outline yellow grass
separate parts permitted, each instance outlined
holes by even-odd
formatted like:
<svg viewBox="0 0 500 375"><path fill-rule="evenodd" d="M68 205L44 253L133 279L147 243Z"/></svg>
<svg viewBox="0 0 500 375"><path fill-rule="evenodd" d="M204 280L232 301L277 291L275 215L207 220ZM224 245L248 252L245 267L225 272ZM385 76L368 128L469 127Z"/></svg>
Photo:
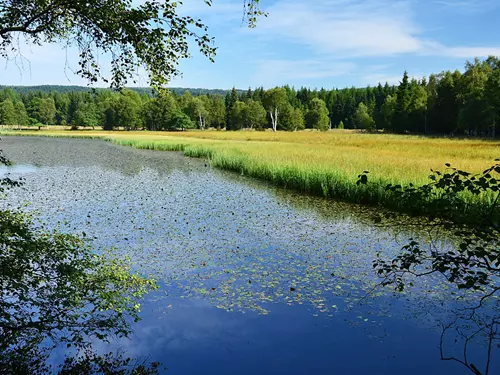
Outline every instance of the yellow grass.
<svg viewBox="0 0 500 375"><path fill-rule="evenodd" d="M480 172L493 163L495 159L500 157L500 142L485 140L463 140L443 138L430 138L415 136L358 133L346 131L332 131L324 133L306 131L302 132L249 132L199 131L170 133L166 132L132 132L70 131L40 130L31 132L23 131L22 135L69 136L91 136L104 138L115 143L142 148L166 150L183 150L187 156L208 157L215 167L233 170L307 192L324 195L333 195L350 200L349 195L360 189L355 183L358 174L365 170L370 171L370 177L383 183L420 184L427 183L431 168L443 170L446 162L458 168L472 172Z"/></svg>

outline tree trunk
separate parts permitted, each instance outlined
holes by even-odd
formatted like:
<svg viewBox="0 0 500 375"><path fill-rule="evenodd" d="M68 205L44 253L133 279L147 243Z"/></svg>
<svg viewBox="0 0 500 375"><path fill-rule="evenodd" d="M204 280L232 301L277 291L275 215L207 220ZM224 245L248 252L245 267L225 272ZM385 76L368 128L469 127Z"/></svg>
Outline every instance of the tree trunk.
<svg viewBox="0 0 500 375"><path fill-rule="evenodd" d="M275 111L275 117L274 132L278 131L277 130L278 118L278 109L276 106Z"/></svg>
<svg viewBox="0 0 500 375"><path fill-rule="evenodd" d="M269 112L270 114L271 119L272 123L272 127L274 133L276 131L275 118L273 115L273 112L272 111Z"/></svg>
<svg viewBox="0 0 500 375"><path fill-rule="evenodd" d="M200 129L203 130L203 119L200 113L199 117Z"/></svg>

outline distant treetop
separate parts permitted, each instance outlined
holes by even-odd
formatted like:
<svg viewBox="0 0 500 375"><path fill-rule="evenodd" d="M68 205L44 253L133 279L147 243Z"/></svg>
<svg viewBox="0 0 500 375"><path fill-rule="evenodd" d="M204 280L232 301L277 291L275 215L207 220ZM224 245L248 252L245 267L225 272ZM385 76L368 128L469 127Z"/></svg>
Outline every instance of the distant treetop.
<svg viewBox="0 0 500 375"><path fill-rule="evenodd" d="M20 94L26 94L30 92L52 93L53 92L63 93L78 92L89 92L94 89L85 86L67 85L47 85L25 86L7 86L0 85L0 90L5 89L10 89ZM213 95L217 94L224 95L232 90L230 89L217 89L195 88L170 87L168 90L177 95L182 95L185 91L189 91L193 96L208 94ZM143 95L143 94L151 96L155 91L148 87L130 87L129 89ZM245 93L247 91L238 89L235 91L239 94ZM107 88L97 88L96 91L107 91Z"/></svg>

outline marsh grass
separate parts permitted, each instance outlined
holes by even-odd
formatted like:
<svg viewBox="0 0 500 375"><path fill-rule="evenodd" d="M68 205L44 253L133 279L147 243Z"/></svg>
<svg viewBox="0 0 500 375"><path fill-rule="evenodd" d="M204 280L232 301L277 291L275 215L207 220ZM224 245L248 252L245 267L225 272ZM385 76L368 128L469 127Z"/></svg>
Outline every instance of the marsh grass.
<svg viewBox="0 0 500 375"><path fill-rule="evenodd" d="M399 204L384 188L388 183L406 185L410 183L417 185L428 183L431 169L443 170L445 163L470 172L480 172L493 164L495 158L500 157L500 141L457 139L358 133L343 131L334 131L325 133L309 132L282 133L254 132L221 132L216 131L171 133L161 132L141 132L63 131L44 130L31 132L6 132L2 134L65 137L99 138L121 145L144 149L167 151L182 151L186 156L208 159L214 167L265 180L279 186L310 194L364 204L380 204L397 210ZM471 205L488 206L492 201L490 194L477 197L464 193L461 198ZM356 185L357 177L362 171L370 171L370 181L375 183L367 185Z"/></svg>

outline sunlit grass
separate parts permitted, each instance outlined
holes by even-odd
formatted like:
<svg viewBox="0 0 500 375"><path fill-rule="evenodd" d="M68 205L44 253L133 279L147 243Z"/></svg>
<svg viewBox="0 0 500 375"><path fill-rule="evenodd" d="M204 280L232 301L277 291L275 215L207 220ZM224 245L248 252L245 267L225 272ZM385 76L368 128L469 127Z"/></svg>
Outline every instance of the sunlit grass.
<svg viewBox="0 0 500 375"><path fill-rule="evenodd" d="M357 175L366 170L370 172L371 180L382 183L419 184L427 183L431 168L443 171L445 162L469 172L480 172L492 164L500 155L500 142L496 141L439 138L357 133L347 131L317 132L296 132L292 133L200 131L190 132L123 132L42 130L33 132L22 132L23 135L98 137L123 145L146 149L173 151L183 151L187 156L206 158L210 160L213 166L269 181L277 185L317 195L339 198L354 202L389 203L390 198L383 188L372 186L356 186ZM488 197L482 197L483 201L487 204Z"/></svg>

